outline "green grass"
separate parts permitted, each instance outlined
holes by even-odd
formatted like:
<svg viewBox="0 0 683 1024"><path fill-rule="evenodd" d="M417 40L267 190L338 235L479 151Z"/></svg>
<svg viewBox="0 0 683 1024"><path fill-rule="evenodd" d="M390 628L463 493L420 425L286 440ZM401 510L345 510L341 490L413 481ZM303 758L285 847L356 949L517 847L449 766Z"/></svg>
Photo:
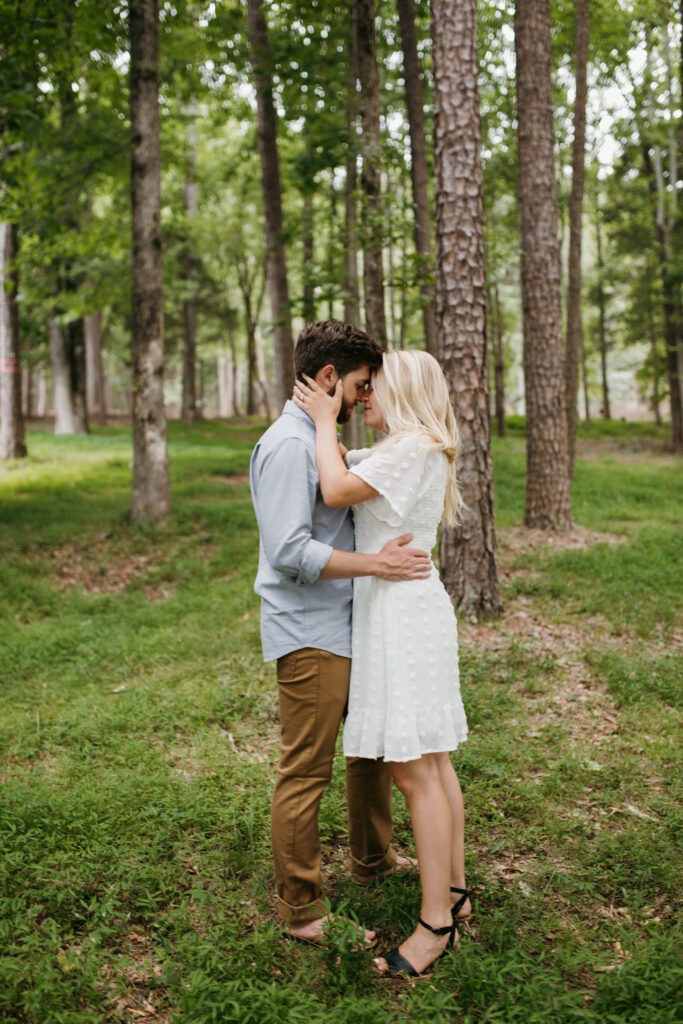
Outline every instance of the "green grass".
<svg viewBox="0 0 683 1024"><path fill-rule="evenodd" d="M373 976L367 952L351 950L341 929L325 952L291 945L281 938L274 918L268 806L277 758L277 704L272 666L261 663L254 581L258 540L245 475L261 422L229 424L169 425L174 514L154 528L129 524L131 443L128 430L108 427L81 439L29 433L30 458L0 471L0 669L2 682L0 825L0 1024L86 1024L116 1022L379 1024L396 1021L566 1024L673 1024L681 1015L675 903L680 870L680 766L678 749L681 660L674 633L679 627L681 469L662 448L663 436L642 425L593 425L583 436L572 495L580 526L620 536L622 542L564 551L550 545L506 556L505 603L575 642L566 650L547 645L537 629L515 632L506 617L492 639L472 628L462 643L462 685L472 736L454 757L466 799L468 874L476 892L474 927L456 955L440 964L432 982L395 987ZM420 888L415 877L361 890L347 876L343 761L340 755L321 812L329 896L335 907L379 929L383 944L405 937L417 915ZM498 526L521 522L524 499L524 440L516 433L494 445ZM395 796L395 840L408 851L413 845L405 803Z"/></svg>

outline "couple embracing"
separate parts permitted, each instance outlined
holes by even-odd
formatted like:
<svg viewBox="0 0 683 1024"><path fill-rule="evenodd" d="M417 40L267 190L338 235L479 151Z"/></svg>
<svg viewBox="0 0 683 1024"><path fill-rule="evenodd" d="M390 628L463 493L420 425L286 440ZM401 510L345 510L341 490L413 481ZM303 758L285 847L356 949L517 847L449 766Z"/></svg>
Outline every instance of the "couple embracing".
<svg viewBox="0 0 683 1024"><path fill-rule="evenodd" d="M464 818L462 793L448 754L467 738L467 724L459 692L457 630L453 608L430 558L440 520L453 524L461 506L455 474L458 434L445 380L436 359L421 351L383 351L373 338L349 324L333 320L305 326L294 352L297 377L293 398L256 446L251 460L251 488L261 539L255 591L261 597L261 630L264 660L277 660L281 738L281 757L272 802L272 840L279 915L290 937L321 944L329 914L322 892L318 815L321 796L331 778L336 738L343 719L351 860L354 877L363 884L413 867L391 847L391 779L408 801L422 886L421 914L415 930L401 945L375 960L376 969L388 977L422 977L456 938L458 921L468 919L471 910L464 875ZM337 441L336 423L344 423L359 402L364 404L366 426L385 433L385 439L369 449L347 452ZM365 930L364 941L373 945L376 934Z"/></svg>

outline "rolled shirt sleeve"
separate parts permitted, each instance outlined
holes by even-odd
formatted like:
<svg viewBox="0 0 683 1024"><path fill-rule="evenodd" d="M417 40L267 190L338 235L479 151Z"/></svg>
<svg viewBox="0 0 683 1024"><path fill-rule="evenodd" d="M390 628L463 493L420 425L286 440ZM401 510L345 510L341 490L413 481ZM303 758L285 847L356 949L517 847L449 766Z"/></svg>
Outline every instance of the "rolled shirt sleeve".
<svg viewBox="0 0 683 1024"><path fill-rule="evenodd" d="M332 555L333 547L312 538L312 527L317 491L317 473L309 450L304 442L294 436L285 439L275 448L259 458L254 481L255 507L263 546L268 561L274 570L295 579L299 584L310 584L315 582Z"/></svg>

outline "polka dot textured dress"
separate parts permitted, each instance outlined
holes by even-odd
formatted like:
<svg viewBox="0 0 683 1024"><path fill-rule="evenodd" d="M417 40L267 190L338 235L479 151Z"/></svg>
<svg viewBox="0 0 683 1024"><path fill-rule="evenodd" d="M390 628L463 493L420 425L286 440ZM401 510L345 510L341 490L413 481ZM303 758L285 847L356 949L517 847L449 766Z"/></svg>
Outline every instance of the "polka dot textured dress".
<svg viewBox="0 0 683 1024"><path fill-rule="evenodd" d="M354 580L352 663L348 713L344 731L344 755L399 761L418 759L423 753L453 750L467 738L467 724L459 689L457 627L453 607L434 566L429 579L393 583L373 576ZM434 546L443 509L447 469L446 456L431 447L428 438L411 433L392 445L348 453L347 466L379 492L379 496L353 507L357 551L377 553L387 541L407 532L415 536L410 546L430 551Z"/></svg>

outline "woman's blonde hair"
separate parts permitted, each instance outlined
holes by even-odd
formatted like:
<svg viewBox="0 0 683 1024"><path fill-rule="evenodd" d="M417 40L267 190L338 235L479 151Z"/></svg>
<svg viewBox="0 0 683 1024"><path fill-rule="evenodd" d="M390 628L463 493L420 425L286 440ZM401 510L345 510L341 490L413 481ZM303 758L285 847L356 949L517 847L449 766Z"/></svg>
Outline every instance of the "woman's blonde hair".
<svg viewBox="0 0 683 1024"><path fill-rule="evenodd" d="M390 445L407 434L420 433L430 440L434 448L444 453L448 461L448 470L443 522L447 525L454 525L460 520L463 503L456 479L456 460L460 447L460 438L445 378L437 360L426 352L418 350L393 350L384 354L382 365L372 375L372 386L382 410L389 436L381 445Z"/></svg>

